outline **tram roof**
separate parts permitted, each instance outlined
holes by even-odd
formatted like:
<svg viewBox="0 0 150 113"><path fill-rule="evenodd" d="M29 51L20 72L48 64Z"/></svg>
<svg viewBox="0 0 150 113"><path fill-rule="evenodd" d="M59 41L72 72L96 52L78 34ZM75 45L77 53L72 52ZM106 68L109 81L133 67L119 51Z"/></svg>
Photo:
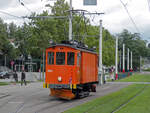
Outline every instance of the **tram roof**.
<svg viewBox="0 0 150 113"><path fill-rule="evenodd" d="M49 48L61 46L67 47L75 49L82 51L91 53L96 54L97 54L93 49L89 49L89 48L76 45L66 44L54 44L50 46L46 49L48 49Z"/></svg>

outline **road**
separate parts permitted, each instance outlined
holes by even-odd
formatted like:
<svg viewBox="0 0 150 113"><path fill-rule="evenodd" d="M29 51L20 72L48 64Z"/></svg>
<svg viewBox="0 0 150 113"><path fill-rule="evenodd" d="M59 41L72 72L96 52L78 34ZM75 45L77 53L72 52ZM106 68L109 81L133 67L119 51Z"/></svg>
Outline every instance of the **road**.
<svg viewBox="0 0 150 113"><path fill-rule="evenodd" d="M126 84L115 84L109 83L102 86L98 86L97 88L97 92L95 93L91 93L90 96L82 99L76 99L68 101L68 100L59 99L54 97L49 96L49 89L46 89L42 88L42 84L44 83L38 82L36 83L31 83L26 86L22 86L21 88L20 84L14 85L4 86L0 86L0 113L59 113L63 112L63 111L73 107L91 100L95 98L103 96L112 92L114 92L129 85L130 85L130 83Z"/></svg>

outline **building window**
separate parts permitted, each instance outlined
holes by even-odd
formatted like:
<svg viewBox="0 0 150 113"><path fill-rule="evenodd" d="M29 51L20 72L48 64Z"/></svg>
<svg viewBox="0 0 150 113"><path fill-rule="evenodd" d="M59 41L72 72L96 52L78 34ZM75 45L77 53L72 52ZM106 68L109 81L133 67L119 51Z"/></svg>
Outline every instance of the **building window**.
<svg viewBox="0 0 150 113"><path fill-rule="evenodd" d="M57 52L56 55L56 65L64 65L65 63L65 52Z"/></svg>
<svg viewBox="0 0 150 113"><path fill-rule="evenodd" d="M74 59L75 53L71 52L68 52L67 55L67 65L74 65Z"/></svg>
<svg viewBox="0 0 150 113"><path fill-rule="evenodd" d="M48 63L49 65L53 65L54 63L54 52L48 52Z"/></svg>

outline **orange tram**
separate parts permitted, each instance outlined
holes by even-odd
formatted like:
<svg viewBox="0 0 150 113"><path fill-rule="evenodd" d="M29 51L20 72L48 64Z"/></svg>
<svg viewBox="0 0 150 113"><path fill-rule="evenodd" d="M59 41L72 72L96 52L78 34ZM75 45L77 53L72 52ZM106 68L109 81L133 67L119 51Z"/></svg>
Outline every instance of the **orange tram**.
<svg viewBox="0 0 150 113"><path fill-rule="evenodd" d="M50 46L50 47L46 49L46 74L45 79L44 88L49 88L50 90L50 95L53 96L65 99L82 98L88 96L90 92L96 92L96 85L98 82L98 57L97 53L93 50L89 49L82 43L65 41L61 41L63 42L60 44L54 44Z"/></svg>

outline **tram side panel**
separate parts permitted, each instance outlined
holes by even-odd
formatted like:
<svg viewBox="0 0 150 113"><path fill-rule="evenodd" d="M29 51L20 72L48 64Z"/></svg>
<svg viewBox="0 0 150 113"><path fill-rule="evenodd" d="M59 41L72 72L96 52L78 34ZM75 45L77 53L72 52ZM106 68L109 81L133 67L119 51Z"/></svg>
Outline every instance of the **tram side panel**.
<svg viewBox="0 0 150 113"><path fill-rule="evenodd" d="M98 59L96 58L98 58L96 54L86 52L82 52L81 65L81 74L82 72L81 82L82 84L87 83L91 83L98 82L98 73L97 64L98 62L97 61Z"/></svg>

